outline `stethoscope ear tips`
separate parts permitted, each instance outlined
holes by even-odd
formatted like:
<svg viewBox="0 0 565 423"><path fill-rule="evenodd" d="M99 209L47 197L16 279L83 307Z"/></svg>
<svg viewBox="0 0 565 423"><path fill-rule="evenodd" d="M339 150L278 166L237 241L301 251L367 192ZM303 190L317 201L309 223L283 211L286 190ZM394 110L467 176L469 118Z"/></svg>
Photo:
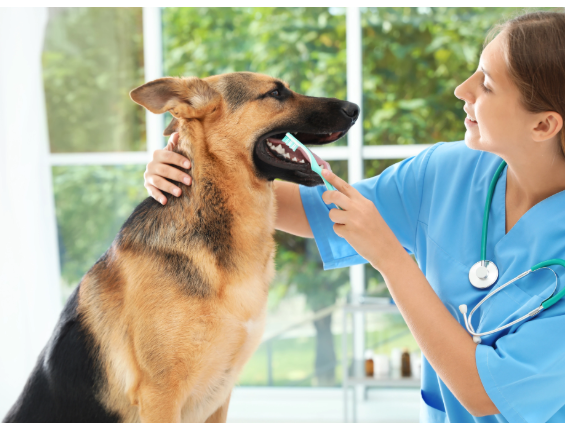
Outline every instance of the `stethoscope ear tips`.
<svg viewBox="0 0 565 423"><path fill-rule="evenodd" d="M467 312L467 308L466 304L463 304L459 306L459 309L462 314L466 314Z"/></svg>

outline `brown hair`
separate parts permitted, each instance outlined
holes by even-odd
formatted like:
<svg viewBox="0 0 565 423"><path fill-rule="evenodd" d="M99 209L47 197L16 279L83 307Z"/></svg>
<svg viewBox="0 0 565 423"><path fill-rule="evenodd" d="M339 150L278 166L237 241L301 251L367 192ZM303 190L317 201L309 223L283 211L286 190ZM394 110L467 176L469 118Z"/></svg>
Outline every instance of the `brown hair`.
<svg viewBox="0 0 565 423"><path fill-rule="evenodd" d="M498 34L503 32L505 36L504 42L506 46L505 57L511 78L518 88L521 95L521 102L527 110L533 113L548 111L554 111L558 113L565 119L565 13L536 11L515 17L505 22L495 25L488 33L485 42L485 46ZM560 142L561 150L565 155L565 128L560 130Z"/></svg>

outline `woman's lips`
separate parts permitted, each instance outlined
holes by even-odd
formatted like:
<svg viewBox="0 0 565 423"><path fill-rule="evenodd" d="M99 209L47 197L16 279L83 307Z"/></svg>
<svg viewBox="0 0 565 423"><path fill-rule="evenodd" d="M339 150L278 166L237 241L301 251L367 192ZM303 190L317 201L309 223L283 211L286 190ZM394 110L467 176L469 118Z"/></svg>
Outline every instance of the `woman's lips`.
<svg viewBox="0 0 565 423"><path fill-rule="evenodd" d="M470 120L469 118L465 118L465 122L464 120L466 126L469 127L473 127L477 125L477 122L475 121Z"/></svg>

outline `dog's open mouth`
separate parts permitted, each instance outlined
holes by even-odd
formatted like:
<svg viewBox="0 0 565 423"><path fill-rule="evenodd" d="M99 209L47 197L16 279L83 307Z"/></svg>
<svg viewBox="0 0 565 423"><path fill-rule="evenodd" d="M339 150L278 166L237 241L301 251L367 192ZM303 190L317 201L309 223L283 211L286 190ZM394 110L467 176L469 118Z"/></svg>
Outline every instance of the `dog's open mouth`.
<svg viewBox="0 0 565 423"><path fill-rule="evenodd" d="M281 140L286 135L282 133L267 138L263 141L267 144L267 151L275 158L290 164L303 165L310 167L310 156L299 147L294 151ZM318 144L324 144L332 142L343 136L345 132L341 131L328 134L318 134L296 133L291 134L303 144L308 144L313 143ZM330 165L310 150L319 166L326 169L331 170Z"/></svg>
<svg viewBox="0 0 565 423"><path fill-rule="evenodd" d="M254 161L260 175L269 180L280 179L308 186L315 186L323 183L321 178L311 167L309 154L300 147L295 150L285 144L282 140L288 132L304 145L313 146L319 146L336 141L347 133L349 127L345 130L334 132L318 133L294 132L286 128L281 130L286 132L270 132L259 138L254 147ZM330 164L309 150L320 167L324 169L331 170Z"/></svg>

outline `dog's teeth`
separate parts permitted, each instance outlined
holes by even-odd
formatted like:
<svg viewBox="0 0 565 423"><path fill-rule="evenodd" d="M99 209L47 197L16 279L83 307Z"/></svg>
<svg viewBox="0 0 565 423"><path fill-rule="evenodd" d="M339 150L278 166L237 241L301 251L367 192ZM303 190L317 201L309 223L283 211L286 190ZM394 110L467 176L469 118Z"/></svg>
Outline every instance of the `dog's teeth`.
<svg viewBox="0 0 565 423"><path fill-rule="evenodd" d="M299 164L300 163L305 163L305 161L304 160L300 160Z"/></svg>
<svg viewBox="0 0 565 423"><path fill-rule="evenodd" d="M285 151L283 147L279 144L275 149L279 154L284 155L285 153Z"/></svg>
<svg viewBox="0 0 565 423"><path fill-rule="evenodd" d="M298 162L297 158L295 156L294 158L293 156L292 161L297 162Z"/></svg>
<svg viewBox="0 0 565 423"><path fill-rule="evenodd" d="M285 158L290 159L290 154L289 153L285 153L284 156Z"/></svg>

